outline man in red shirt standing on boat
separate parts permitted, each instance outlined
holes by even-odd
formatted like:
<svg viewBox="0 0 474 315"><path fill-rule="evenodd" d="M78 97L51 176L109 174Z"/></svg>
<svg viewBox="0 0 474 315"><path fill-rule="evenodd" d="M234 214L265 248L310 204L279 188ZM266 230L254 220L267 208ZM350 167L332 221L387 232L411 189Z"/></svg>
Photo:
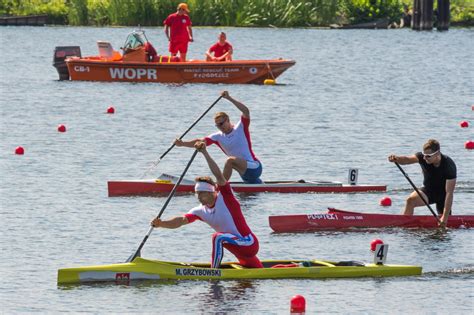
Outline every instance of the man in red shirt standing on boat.
<svg viewBox="0 0 474 315"><path fill-rule="evenodd" d="M169 41L169 51L172 56L176 56L179 51L180 62L186 61L186 56L189 42L193 42L192 24L190 19L188 15L190 11L186 3L180 3L177 8L177 12L169 15L165 20L164 23L165 26L164 31Z"/></svg>
<svg viewBox="0 0 474 315"><path fill-rule="evenodd" d="M437 211L440 217L441 226L445 227L448 221L448 218L451 213L454 192L456 183L457 171L454 161L448 155L443 155L440 151L440 143L436 140L430 139L423 146L423 152L417 152L416 154L408 156L397 156L392 154L388 158L390 162L397 162L400 164L410 164L419 163L422 169L424 178L423 183L423 187L419 190L422 197L415 191L410 194L406 201L404 215L413 215L415 207L425 206L423 199L429 204L436 204Z"/></svg>
<svg viewBox="0 0 474 315"><path fill-rule="evenodd" d="M203 154L211 171L216 178L217 186L210 177L200 177L196 178L195 191L198 199L201 205L193 208L185 215L172 218L168 220L162 220L156 217L150 224L157 229L159 227L171 229L175 229L198 220L205 222L216 231L212 237L212 253L211 268L219 268L222 261L225 248L235 255L242 266L249 268L264 268L257 256L259 248L259 243L257 238L252 232L247 224L238 201L235 197L229 183L215 162L206 150L206 144L201 141L197 141L194 146L197 150Z"/></svg>
<svg viewBox="0 0 474 315"><path fill-rule="evenodd" d="M231 61L232 59L233 49L232 45L228 42L226 40L226 35L223 31L219 35L218 40L214 45L210 47L206 53L206 60L209 61Z"/></svg>
<svg viewBox="0 0 474 315"><path fill-rule="evenodd" d="M249 128L250 122L250 112L247 106L231 97L227 91L223 91L221 95L235 105L242 113L240 121L235 125L231 123L228 114L221 112L216 113L214 117L215 124L219 131L204 138L185 141L178 139L174 142L176 146L194 147L195 143L199 141L205 141L207 146L214 144L218 145L228 157L223 170L223 174L226 180L230 180L233 169L237 170L244 182L252 184L261 184L262 180L260 178L263 168L261 163L253 152Z"/></svg>

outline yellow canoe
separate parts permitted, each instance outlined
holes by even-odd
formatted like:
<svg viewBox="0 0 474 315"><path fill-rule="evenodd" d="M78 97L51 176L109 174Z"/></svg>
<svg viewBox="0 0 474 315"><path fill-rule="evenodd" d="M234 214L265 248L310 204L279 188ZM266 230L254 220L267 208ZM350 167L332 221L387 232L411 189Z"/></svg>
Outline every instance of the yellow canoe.
<svg viewBox="0 0 474 315"><path fill-rule="evenodd" d="M340 278L408 276L420 275L422 271L422 266L398 265L383 265L369 264L353 261L336 262L315 260L306 261L298 260L274 260L262 261L265 268L255 269L245 268L237 263L223 263L219 269L211 269L209 263L184 263L160 261L137 257L133 262L125 263L58 269L58 284L98 282L116 282L121 283L138 280L179 279L205 280L214 279L271 279L294 278Z"/></svg>

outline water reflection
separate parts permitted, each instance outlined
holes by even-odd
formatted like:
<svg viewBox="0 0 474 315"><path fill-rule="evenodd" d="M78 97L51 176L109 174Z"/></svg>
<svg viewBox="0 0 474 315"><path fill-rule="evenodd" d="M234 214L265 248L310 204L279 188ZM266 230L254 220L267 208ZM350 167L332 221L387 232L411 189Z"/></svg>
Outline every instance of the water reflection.
<svg viewBox="0 0 474 315"><path fill-rule="evenodd" d="M353 228L334 230L309 231L299 232L284 232L286 233L271 232L271 236L278 236L285 237L290 236L296 234L314 234L320 236L333 236L350 235L354 233L365 234L363 233L370 234L380 233L387 234L393 234L398 235L404 233L430 239L449 240L449 234L452 229L433 229L411 228L394 228L388 227L386 228Z"/></svg>
<svg viewBox="0 0 474 315"><path fill-rule="evenodd" d="M426 229L422 230L411 230L406 234L412 234L419 237L421 242L426 242L430 243L433 241L449 241L453 238L451 238L451 234L449 229L437 229L431 230Z"/></svg>
<svg viewBox="0 0 474 315"><path fill-rule="evenodd" d="M144 289L155 288L165 286L176 285L180 282L177 280L136 280L134 281L126 281L94 282L82 283L62 284L58 284L57 287L60 290L81 290L95 288L99 288L101 289L115 287L120 287L124 288L131 287L139 289Z"/></svg>
<svg viewBox="0 0 474 315"><path fill-rule="evenodd" d="M240 309L239 305L243 303L247 305L254 300L256 296L255 291L258 281L242 280L237 280L235 281L209 281L209 287L208 294L204 296L204 298L200 300L201 305L199 307L201 313L239 313Z"/></svg>

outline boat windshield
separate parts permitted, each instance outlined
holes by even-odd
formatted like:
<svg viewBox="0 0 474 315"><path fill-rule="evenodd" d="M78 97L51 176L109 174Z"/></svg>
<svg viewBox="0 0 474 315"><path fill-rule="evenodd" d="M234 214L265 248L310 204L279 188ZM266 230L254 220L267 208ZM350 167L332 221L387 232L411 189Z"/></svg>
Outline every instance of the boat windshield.
<svg viewBox="0 0 474 315"><path fill-rule="evenodd" d="M145 36L143 31L134 31L128 35L124 45L123 47L124 51L131 49L135 49L139 47L144 46L147 41L146 36Z"/></svg>

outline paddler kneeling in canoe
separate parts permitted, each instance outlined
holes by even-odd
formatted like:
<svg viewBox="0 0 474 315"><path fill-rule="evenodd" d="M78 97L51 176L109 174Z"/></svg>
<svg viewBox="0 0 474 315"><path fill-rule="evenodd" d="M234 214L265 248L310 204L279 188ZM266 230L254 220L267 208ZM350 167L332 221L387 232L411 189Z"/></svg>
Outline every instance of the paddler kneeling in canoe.
<svg viewBox="0 0 474 315"><path fill-rule="evenodd" d="M434 139L429 139L423 146L423 151L413 155L403 156L399 156L392 154L387 159L391 162L396 162L402 165L412 164L417 163L421 166L424 178L423 183L423 187L419 190L412 192L406 200L404 215L413 215L415 207L423 206L426 204L436 204L437 213L440 217L439 222L441 227L445 227L452 209L454 191L456 186L457 170L455 163L450 157L441 153L440 148L440 143Z"/></svg>
<svg viewBox="0 0 474 315"><path fill-rule="evenodd" d="M223 172L225 179L230 180L234 168L237 171L245 183L252 184L260 184L264 182L260 179L263 168L262 164L255 155L252 149L252 144L249 127L250 123L250 111L248 107L241 102L231 97L227 90L221 93L223 98L228 100L242 113L240 121L236 124L231 123L230 119L227 113L223 112L219 112L215 114L214 119L215 125L219 131L200 139L196 139L188 141L184 141L180 139L176 139L174 143L177 147L194 147L194 144L199 141L205 141L206 145L217 144L228 157L224 167Z"/></svg>
<svg viewBox="0 0 474 315"><path fill-rule="evenodd" d="M236 256L242 266L249 268L263 268L262 264L256 255L259 249L258 239L252 232L248 226L241 210L240 204L234 195L230 185L224 177L221 171L206 149L206 144L202 141L197 141L194 146L197 150L203 154L208 164L211 171L216 178L217 182L217 186L210 177L200 177L196 178L195 191L198 199L201 205L193 208L187 213L182 216L178 216L167 220L162 220L156 217L150 224L156 228L161 227L163 228L174 229L198 220L204 221L217 232L212 235L213 248L212 253L211 268L219 268L223 257L223 253L224 247Z"/></svg>

